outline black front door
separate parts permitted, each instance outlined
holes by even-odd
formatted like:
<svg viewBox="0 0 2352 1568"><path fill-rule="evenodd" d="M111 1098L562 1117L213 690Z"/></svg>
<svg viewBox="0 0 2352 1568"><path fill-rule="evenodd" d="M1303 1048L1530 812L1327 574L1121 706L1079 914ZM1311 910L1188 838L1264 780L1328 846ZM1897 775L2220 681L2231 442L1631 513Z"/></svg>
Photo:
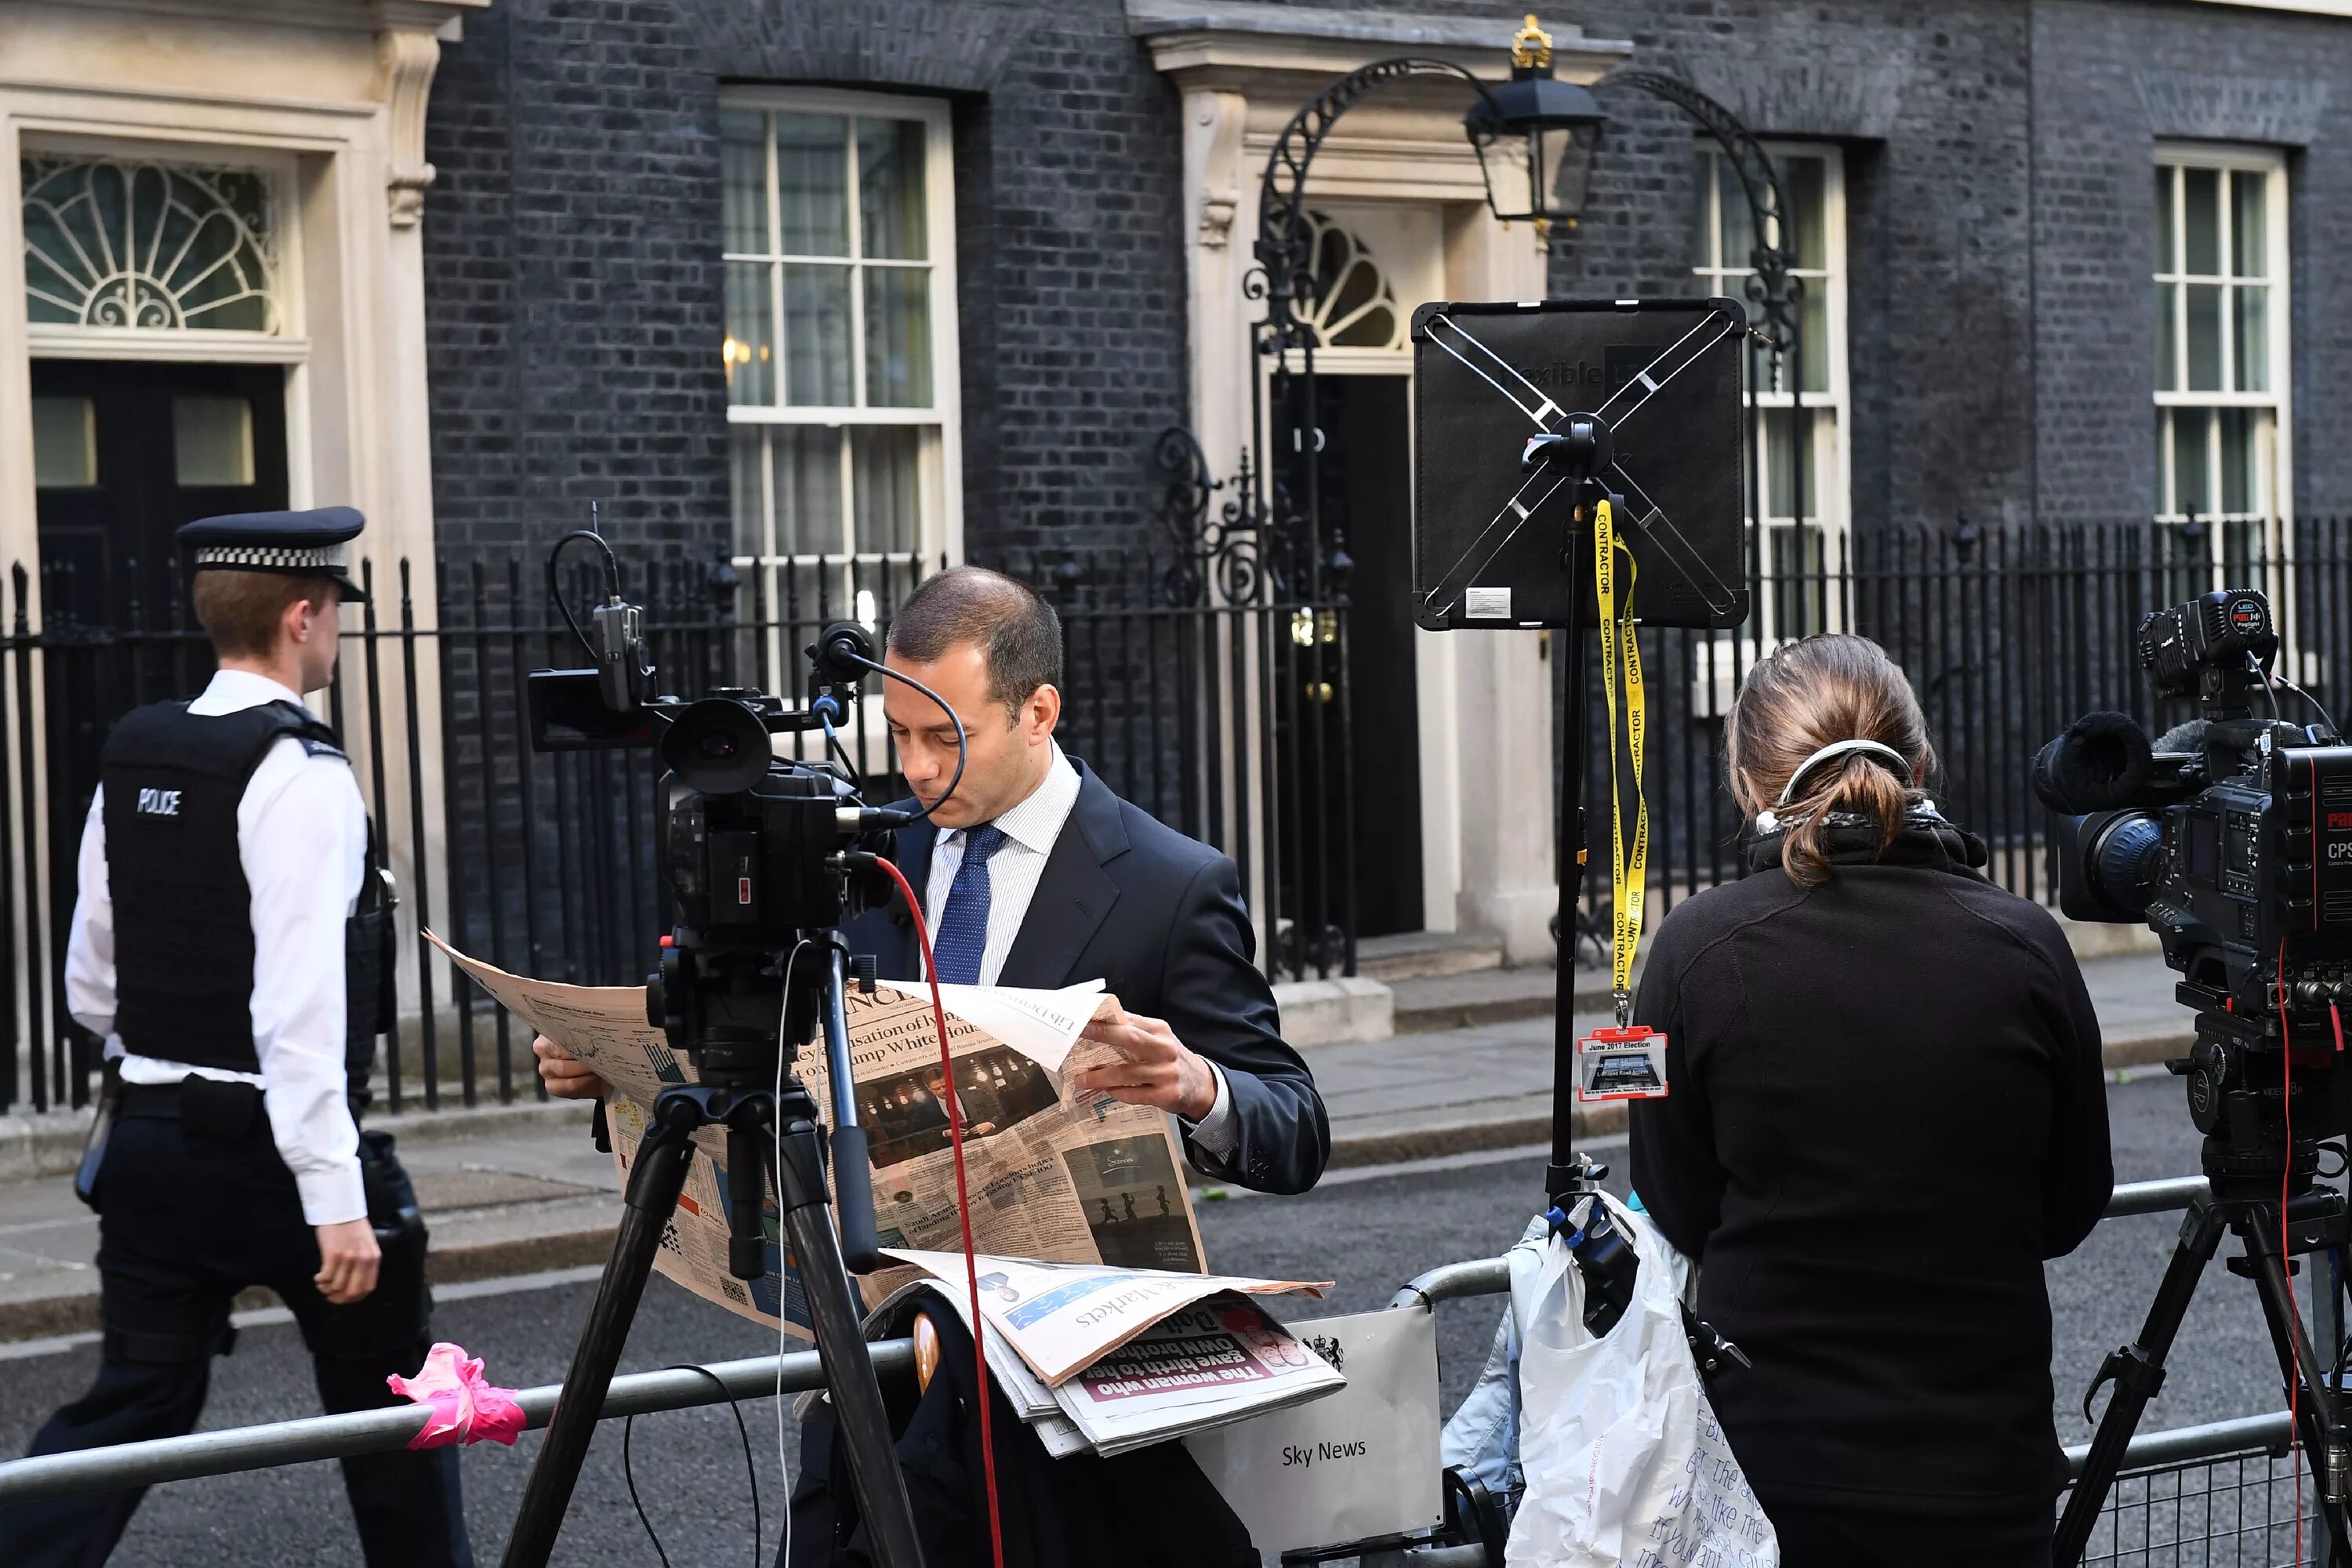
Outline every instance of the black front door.
<svg viewBox="0 0 2352 1568"><path fill-rule="evenodd" d="M35 360L31 367L36 426L37 501L45 619L53 625L68 618L76 626L157 631L186 623L184 575L174 556L173 531L199 516L284 508L288 493L283 370L274 366Z"/></svg>
<svg viewBox="0 0 2352 1568"><path fill-rule="evenodd" d="M1387 374L1318 375L1314 402L1322 443L1316 473L1324 538L1341 546L1352 563L1348 580L1347 755L1322 770L1326 821L1337 821L1345 801L1352 797L1352 851L1349 864L1330 866L1333 887L1352 871L1356 933L1360 937L1421 931L1424 925L1415 632L1412 617L1412 482L1408 378ZM1295 501L1305 494L1295 458L1289 465L1289 492ZM1330 834L1320 839L1337 862L1340 839Z"/></svg>
<svg viewBox="0 0 2352 1568"><path fill-rule="evenodd" d="M43 647L52 931L61 934L73 905L76 844L97 784L100 752L113 721L133 706L200 690L215 666L209 646L193 618L173 535L180 524L205 515L284 508L289 498L283 372L279 367L37 360L31 364Z"/></svg>

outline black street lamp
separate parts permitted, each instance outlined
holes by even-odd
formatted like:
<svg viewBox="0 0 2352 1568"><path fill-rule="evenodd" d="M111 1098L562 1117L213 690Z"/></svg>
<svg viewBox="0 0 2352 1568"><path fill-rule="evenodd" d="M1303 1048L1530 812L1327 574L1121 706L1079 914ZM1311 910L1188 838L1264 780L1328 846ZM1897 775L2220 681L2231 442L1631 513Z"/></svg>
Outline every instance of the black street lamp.
<svg viewBox="0 0 2352 1568"><path fill-rule="evenodd" d="M1253 331L1257 355L1272 362L1276 397L1286 408L1290 437L1276 446L1297 461L1297 477L1288 484L1269 473L1263 378L1252 376L1252 443L1232 481L1212 481L1204 457L1185 431L1172 430L1161 438L1160 461L1171 476L1168 520L1183 558L1169 589L1177 597L1201 598L1213 580L1228 600L1251 599L1263 587L1301 599L1344 598L1347 559L1341 541L1325 538L1315 455L1322 443L1316 413L1316 331L1307 320L1321 287L1315 267L1316 228L1307 208L1307 176L1320 147L1349 109L1391 82L1443 76L1463 81L1476 96L1464 121L1465 135L1478 157L1488 208L1499 222L1530 221L1549 250L1559 228L1574 226L1582 209L1591 155L1608 116L1592 90L1554 76L1552 39L1529 14L1512 42L1510 77L1491 86L1452 60L1406 56L1372 62L1333 80L1292 117L1270 153L1261 182L1255 268L1244 287L1267 307ZM1801 409L1803 386L1792 225L1777 168L1753 134L1728 110L1677 77L1624 68L1595 85L1638 89L1680 108L1720 145L1743 188L1754 234L1748 293L1759 319L1754 328ZM1525 205L1507 207L1496 192L1489 153L1505 147L1521 148L1528 181ZM1749 377L1750 496L1760 520L1756 447L1762 435L1759 377ZM1798 511L1803 510L1805 455L1802 427L1792 411L1791 480ZM1213 519L1210 491L1233 487ZM1759 526L1750 574L1762 570Z"/></svg>

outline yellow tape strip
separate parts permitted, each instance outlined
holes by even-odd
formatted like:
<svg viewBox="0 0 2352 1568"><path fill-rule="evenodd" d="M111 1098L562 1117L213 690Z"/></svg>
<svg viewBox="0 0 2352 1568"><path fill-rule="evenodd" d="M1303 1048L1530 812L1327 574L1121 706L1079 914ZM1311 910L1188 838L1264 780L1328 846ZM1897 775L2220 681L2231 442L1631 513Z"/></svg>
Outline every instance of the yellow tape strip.
<svg viewBox="0 0 2352 1568"><path fill-rule="evenodd" d="M1612 987L1620 1027L1629 1021L1633 963L1642 931L1649 842L1645 792L1642 784L1646 728L1646 699L1632 605L1635 579L1630 549L1626 552L1627 576L1623 604L1619 605L1616 588L1616 559L1619 549L1611 501L1602 499L1594 508L1595 582L1611 766L1612 910ZM1636 807L1635 826L1630 855L1625 841L1619 757L1620 709L1618 681L1621 657L1624 672L1624 726Z"/></svg>

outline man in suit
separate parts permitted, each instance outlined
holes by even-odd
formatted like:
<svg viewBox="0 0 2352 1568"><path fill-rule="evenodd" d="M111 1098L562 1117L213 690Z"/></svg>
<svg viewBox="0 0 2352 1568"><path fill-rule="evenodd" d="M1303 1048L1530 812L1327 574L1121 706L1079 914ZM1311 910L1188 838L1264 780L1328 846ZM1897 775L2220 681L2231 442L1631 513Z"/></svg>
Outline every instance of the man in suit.
<svg viewBox="0 0 2352 1568"><path fill-rule="evenodd" d="M1265 1192L1303 1193L1318 1181L1328 1155L1328 1117L1304 1061L1281 1037L1272 990L1254 962L1254 942L1233 861L1126 803L1054 741L1061 706L1062 646L1058 617L1026 584L982 568L958 567L929 579L902 605L890 628L885 663L939 694L954 716L904 681L886 681L883 702L903 775L929 818L897 831L891 857L921 897L941 981L1050 989L1100 977L1121 1002L1123 1017L1088 1026L1087 1036L1117 1047L1123 1059L1073 1075L1076 1085L1176 1115L1189 1160L1206 1175ZM849 922L843 934L854 952L874 954L884 977L914 980L922 973L910 916L896 905ZM541 1037L533 1044L549 1092L572 1098L602 1095L603 1082ZM957 719L963 731L963 772L957 782Z"/></svg>

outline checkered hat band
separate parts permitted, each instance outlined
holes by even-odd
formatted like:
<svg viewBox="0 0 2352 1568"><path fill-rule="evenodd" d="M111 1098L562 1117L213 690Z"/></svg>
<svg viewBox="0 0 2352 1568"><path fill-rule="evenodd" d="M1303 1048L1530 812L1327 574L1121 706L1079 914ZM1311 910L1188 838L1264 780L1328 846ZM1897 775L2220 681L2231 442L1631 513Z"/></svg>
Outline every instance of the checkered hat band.
<svg viewBox="0 0 2352 1568"><path fill-rule="evenodd" d="M313 570L324 573L341 573L345 567L345 551L341 543L323 547L234 546L203 548L196 552L194 565L284 571Z"/></svg>

